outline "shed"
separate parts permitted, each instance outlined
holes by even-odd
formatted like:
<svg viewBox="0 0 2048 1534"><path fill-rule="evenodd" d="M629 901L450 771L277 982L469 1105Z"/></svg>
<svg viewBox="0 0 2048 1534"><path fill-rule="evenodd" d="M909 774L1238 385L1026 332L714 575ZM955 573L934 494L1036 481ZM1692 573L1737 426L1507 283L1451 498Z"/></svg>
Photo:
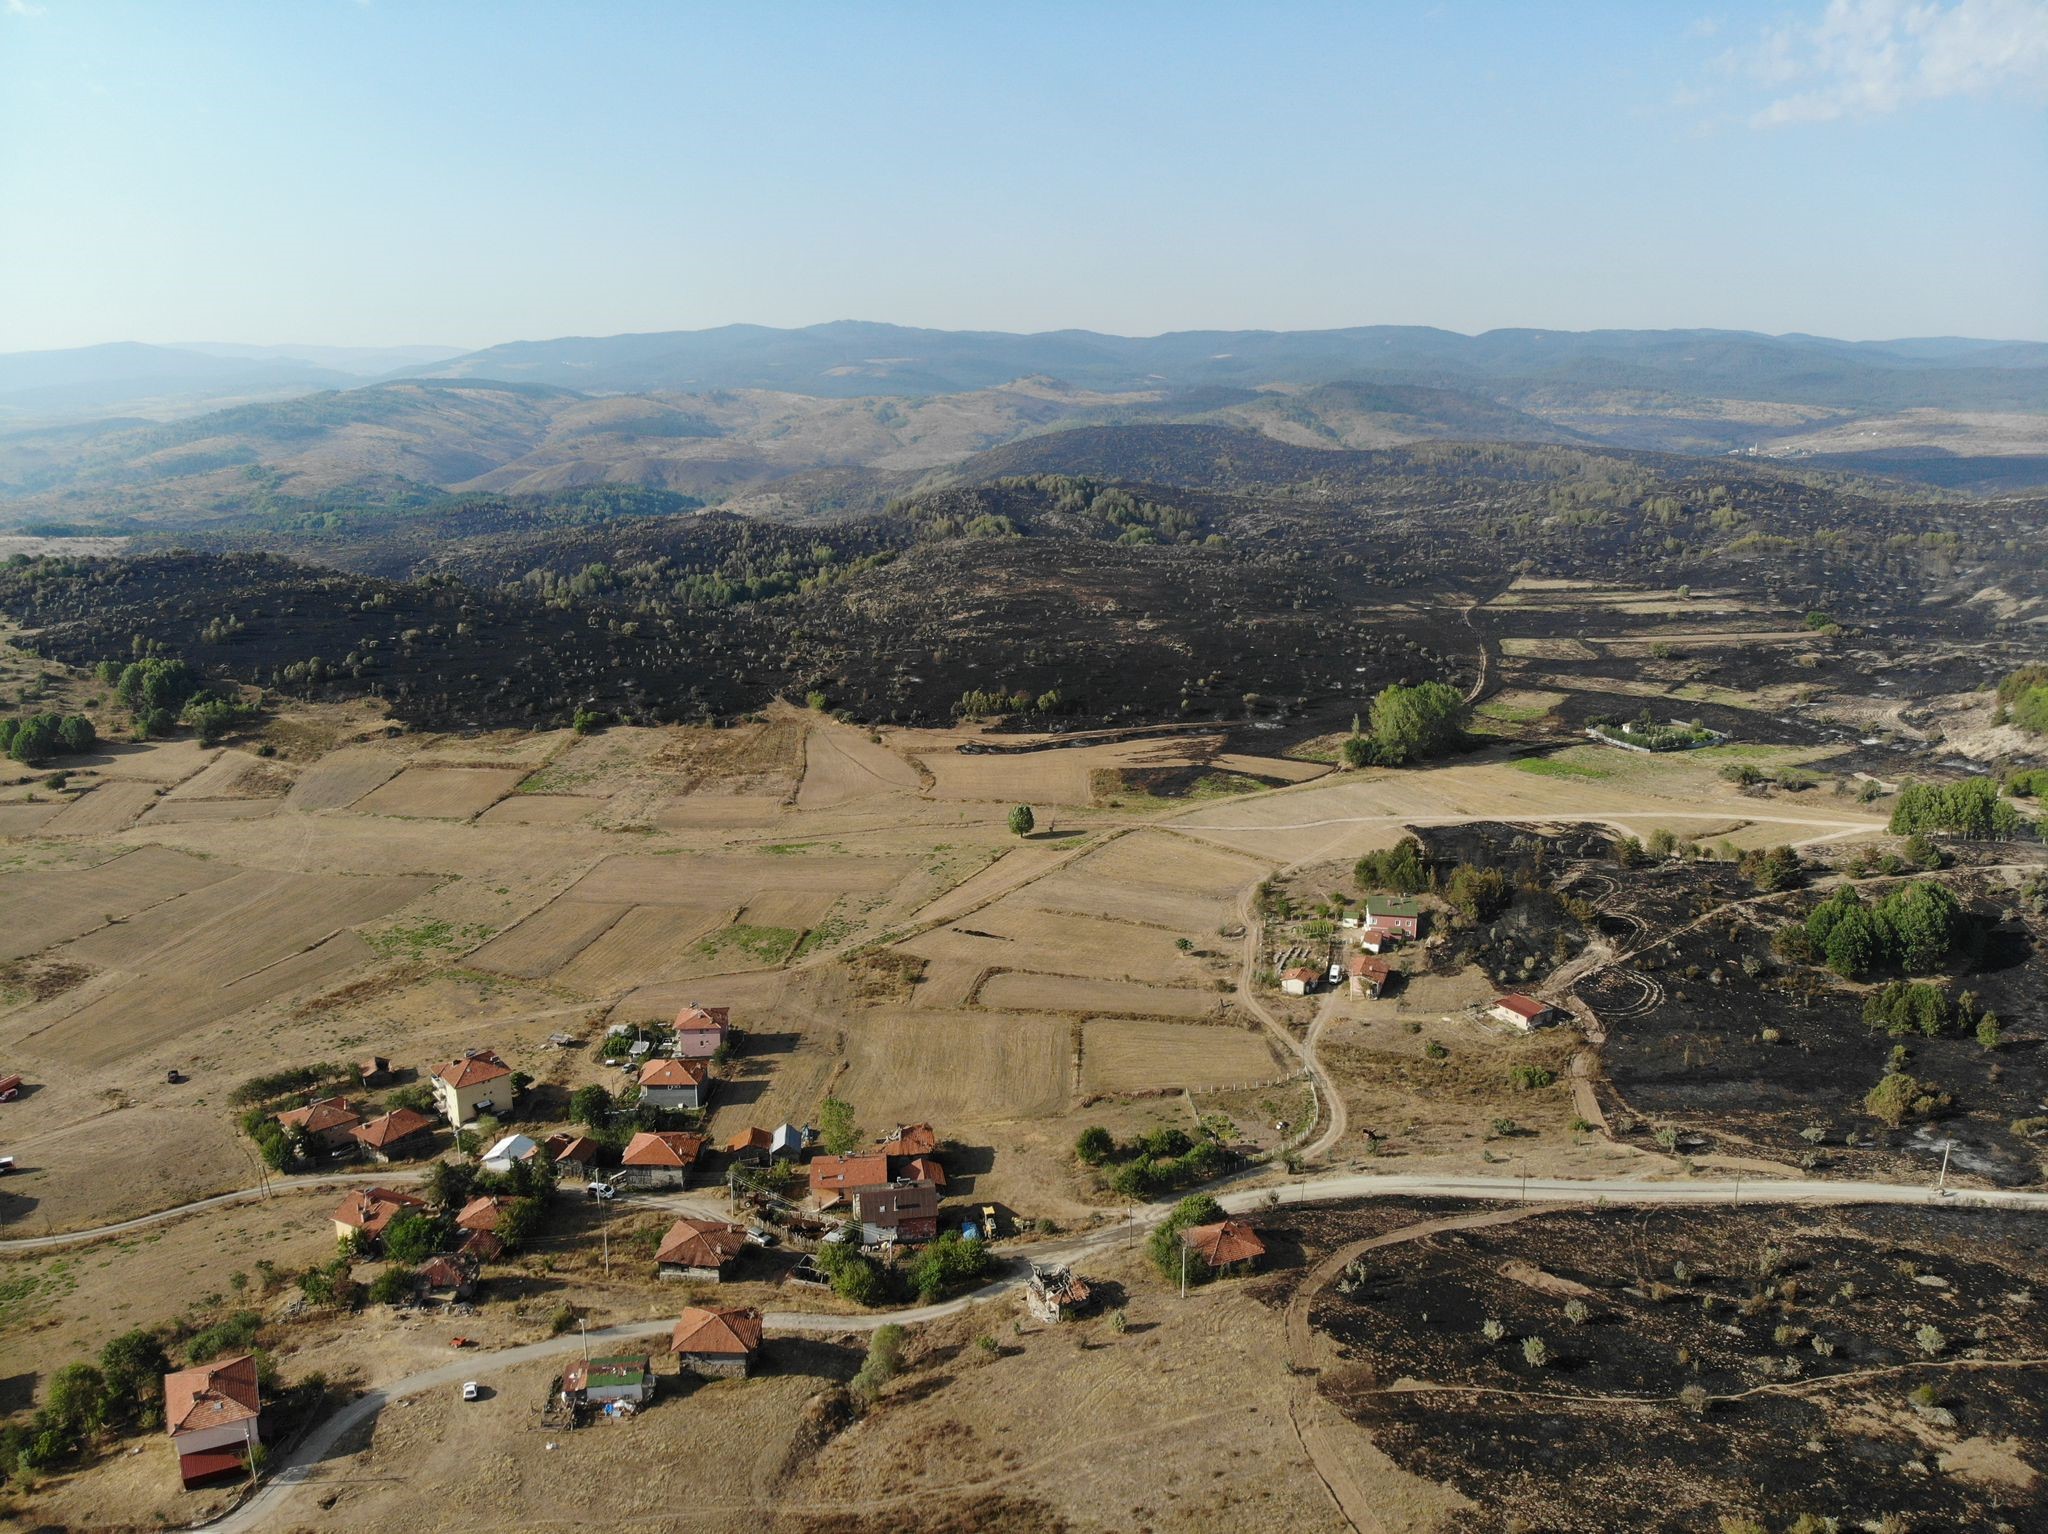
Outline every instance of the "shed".
<svg viewBox="0 0 2048 1534"><path fill-rule="evenodd" d="M1188 1251L1203 1258L1213 1270L1224 1272L1241 1265L1250 1269L1266 1252L1265 1244L1252 1227L1238 1220L1226 1219L1220 1222L1184 1229L1181 1240Z"/></svg>
<svg viewBox="0 0 2048 1534"><path fill-rule="evenodd" d="M706 1375L723 1376L745 1376L764 1344L761 1312L751 1307L692 1307L684 1311L672 1331L670 1353L678 1358L680 1369Z"/></svg>
<svg viewBox="0 0 2048 1534"><path fill-rule="evenodd" d="M1512 993L1497 998L1489 1010L1489 1017L1524 1032L1547 1025L1556 1019L1557 1010L1529 996L1517 993Z"/></svg>
<svg viewBox="0 0 2048 1534"><path fill-rule="evenodd" d="M602 1405L619 1400L642 1404L654 1394L654 1375L650 1357L646 1355L602 1355L573 1361L564 1372L561 1383L564 1399L576 1404Z"/></svg>

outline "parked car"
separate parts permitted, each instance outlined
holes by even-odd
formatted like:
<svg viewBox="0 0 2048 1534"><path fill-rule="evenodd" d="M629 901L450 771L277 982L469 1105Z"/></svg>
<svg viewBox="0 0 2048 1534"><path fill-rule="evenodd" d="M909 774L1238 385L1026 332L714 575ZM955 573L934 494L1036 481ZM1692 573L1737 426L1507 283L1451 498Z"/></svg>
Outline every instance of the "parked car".
<svg viewBox="0 0 2048 1534"><path fill-rule="evenodd" d="M586 1198L598 1200L610 1200L615 1197L616 1189L613 1184L601 1181L591 1181L585 1185Z"/></svg>
<svg viewBox="0 0 2048 1534"><path fill-rule="evenodd" d="M775 1246L778 1242L778 1238L773 1234L759 1227L748 1228L745 1234L745 1240L750 1243L765 1248Z"/></svg>
<svg viewBox="0 0 2048 1534"><path fill-rule="evenodd" d="M1344 977L1344 970L1341 964L1333 962L1328 967L1327 977L1328 983L1335 985L1340 983Z"/></svg>
<svg viewBox="0 0 2048 1534"><path fill-rule="evenodd" d="M10 1155L0 1157L0 1175L10 1174L16 1170L16 1158Z"/></svg>
<svg viewBox="0 0 2048 1534"><path fill-rule="evenodd" d="M475 1402L481 1398L481 1389L480 1382L473 1380L464 1383L461 1392L461 1399L466 1402Z"/></svg>

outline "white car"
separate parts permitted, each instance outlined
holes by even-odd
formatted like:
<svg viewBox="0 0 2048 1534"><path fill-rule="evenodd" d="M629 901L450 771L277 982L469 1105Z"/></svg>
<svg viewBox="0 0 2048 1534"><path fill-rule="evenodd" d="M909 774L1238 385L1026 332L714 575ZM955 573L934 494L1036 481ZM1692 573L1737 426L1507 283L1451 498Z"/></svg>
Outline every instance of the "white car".
<svg viewBox="0 0 2048 1534"><path fill-rule="evenodd" d="M475 1402L481 1398L481 1389L480 1382L472 1380L463 1384L461 1394L463 1402Z"/></svg>
<svg viewBox="0 0 2048 1534"><path fill-rule="evenodd" d="M603 1201L614 1199L616 1192L616 1187L611 1183L599 1181L593 1181L585 1185L586 1198Z"/></svg>
<svg viewBox="0 0 2048 1534"><path fill-rule="evenodd" d="M747 1228L744 1239L749 1243L765 1248L776 1245L778 1238L771 1233L759 1227Z"/></svg>
<svg viewBox="0 0 2048 1534"><path fill-rule="evenodd" d="M1344 970L1342 965L1338 963L1333 963L1329 965L1327 978L1329 983L1333 985L1340 983L1344 976Z"/></svg>

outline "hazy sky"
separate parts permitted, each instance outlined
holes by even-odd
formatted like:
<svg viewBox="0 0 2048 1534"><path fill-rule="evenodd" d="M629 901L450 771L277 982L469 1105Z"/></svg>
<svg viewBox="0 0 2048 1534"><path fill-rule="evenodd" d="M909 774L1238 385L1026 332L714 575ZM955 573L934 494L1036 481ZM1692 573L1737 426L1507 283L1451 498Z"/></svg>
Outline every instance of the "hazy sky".
<svg viewBox="0 0 2048 1534"><path fill-rule="evenodd" d="M1676 3L1208 4L567 4L0 0L0 351L128 339L481 345L520 337L858 318L947 327L1116 330L1424 323L1454 328L1718 326L1870 337L1937 333L2048 339L2048 0L1806 0L1694 7Z"/></svg>

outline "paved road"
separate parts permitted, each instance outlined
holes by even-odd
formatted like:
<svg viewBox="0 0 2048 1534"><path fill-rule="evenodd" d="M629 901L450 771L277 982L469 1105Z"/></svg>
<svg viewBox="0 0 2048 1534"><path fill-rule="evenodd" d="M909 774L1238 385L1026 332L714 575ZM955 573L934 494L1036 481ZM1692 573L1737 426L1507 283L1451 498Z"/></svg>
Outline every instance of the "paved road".
<svg viewBox="0 0 2048 1534"><path fill-rule="evenodd" d="M1654 1182L1624 1178L1576 1179L1333 1172L1303 1178L1282 1187L1237 1190L1220 1195L1218 1202L1231 1213L1314 1199L1411 1195L1566 1204L1924 1204L1936 1202L1960 1208L1999 1207L2048 1212L2048 1193L2011 1190L1971 1191L1943 1199L1928 1185L1749 1179ZM661 1337L673 1323L662 1321L627 1324L459 1358L368 1391L314 1429L284 1465L244 1504L207 1527L230 1534L254 1534L281 1516L285 1504L349 1432L370 1420L390 1401L499 1374L532 1362L571 1355L589 1343L640 1342ZM923 1323L1002 1298L1022 1285L1029 1261L1072 1262L1111 1244L1135 1238L1138 1230L1164 1217L1167 1204L1148 1205L1067 1241L1034 1245L1007 1263L999 1277L979 1290L937 1304L857 1317L771 1310L763 1316L768 1333L864 1333L882 1325Z"/></svg>

